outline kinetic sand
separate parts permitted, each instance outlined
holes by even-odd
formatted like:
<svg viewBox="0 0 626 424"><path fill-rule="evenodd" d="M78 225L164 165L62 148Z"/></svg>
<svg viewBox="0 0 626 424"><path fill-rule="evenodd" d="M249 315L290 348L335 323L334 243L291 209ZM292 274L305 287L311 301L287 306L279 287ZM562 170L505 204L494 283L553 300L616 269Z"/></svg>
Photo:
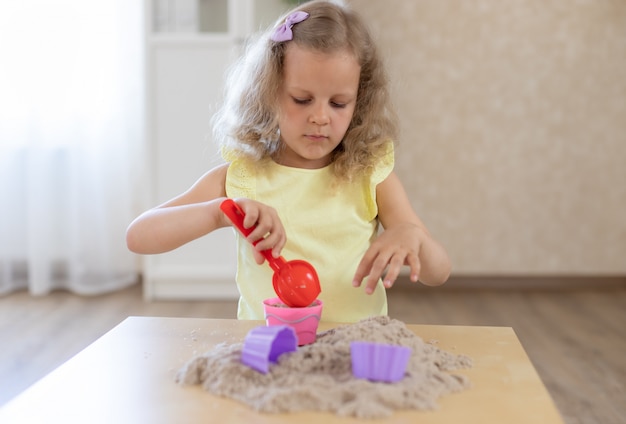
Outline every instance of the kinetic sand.
<svg viewBox="0 0 626 424"><path fill-rule="evenodd" d="M438 397L468 389L470 385L468 378L450 372L458 369L472 367L471 359L463 355L456 355L442 350L418 337L400 321L384 317L375 317L352 324L344 325L318 334L316 343L299 347L297 351L282 355L265 375L241 363L242 343L230 344L222 343L210 351L189 361L178 373L176 379L181 384L200 384L212 394L238 400L261 412L270 413L280 413L302 411L321 411L362 418L377 418L389 416L396 410L406 409L423 410L436 409ZM365 341L406 346L413 350L403 380L393 384L357 379L353 377L351 369L350 341Z"/></svg>

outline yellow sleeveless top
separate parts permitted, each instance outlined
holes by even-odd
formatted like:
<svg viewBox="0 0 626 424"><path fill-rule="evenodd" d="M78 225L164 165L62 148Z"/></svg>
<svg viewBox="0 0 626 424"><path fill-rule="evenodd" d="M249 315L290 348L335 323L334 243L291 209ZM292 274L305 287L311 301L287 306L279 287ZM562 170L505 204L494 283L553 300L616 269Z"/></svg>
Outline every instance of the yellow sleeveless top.
<svg viewBox="0 0 626 424"><path fill-rule="evenodd" d="M281 254L286 260L302 259L311 263L317 271L321 286L320 300L324 302L321 320L335 322L354 322L367 317L387 314L387 298L381 280L372 295L365 294L363 287L353 288L352 282L356 267L378 231L376 195L376 186L390 174L394 166L393 147L370 176L354 180L350 183L334 184L334 177L329 167L318 169L302 169L283 166L271 161L253 164L244 159L234 159L229 166L226 179L226 195L231 198L244 197L262 202L276 209L285 228L287 240ZM273 271L267 263L258 266L251 251L252 247L235 229L237 249L237 273L236 278L240 295L238 306L238 319L264 320L262 303L264 299L276 297L272 284Z"/></svg>

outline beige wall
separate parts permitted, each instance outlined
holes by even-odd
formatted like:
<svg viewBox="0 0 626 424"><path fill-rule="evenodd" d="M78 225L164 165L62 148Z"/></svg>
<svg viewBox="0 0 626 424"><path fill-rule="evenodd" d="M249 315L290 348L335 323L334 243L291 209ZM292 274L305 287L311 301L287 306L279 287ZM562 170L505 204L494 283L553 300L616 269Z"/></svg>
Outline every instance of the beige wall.
<svg viewBox="0 0 626 424"><path fill-rule="evenodd" d="M406 186L416 210L449 251L457 275L486 274L626 274L626 2L617 0L482 0L384 0L350 0L350 4L367 18L387 59L392 81L394 98L403 125L397 157L397 170Z"/></svg>

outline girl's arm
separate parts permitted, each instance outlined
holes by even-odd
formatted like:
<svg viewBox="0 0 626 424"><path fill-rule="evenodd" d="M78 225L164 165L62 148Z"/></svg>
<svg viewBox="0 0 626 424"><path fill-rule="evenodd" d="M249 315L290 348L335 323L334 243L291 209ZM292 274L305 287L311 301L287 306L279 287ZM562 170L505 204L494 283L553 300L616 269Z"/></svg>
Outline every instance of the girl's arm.
<svg viewBox="0 0 626 424"><path fill-rule="evenodd" d="M153 254L167 252L220 228L231 225L220 210L219 205L225 196L225 181L228 163L217 167L204 174L189 190L161 205L144 212L129 225L126 235L127 245L131 251L141 254Z"/></svg>
<svg viewBox="0 0 626 424"><path fill-rule="evenodd" d="M391 287L398 276L403 265L408 265L410 269L410 279L415 282L419 280L424 284L433 286L442 284L449 278L451 267L450 260L445 250L437 241L433 239L423 223L414 211L403 187L396 174L392 172L386 179L377 186L376 192L379 218L384 230L366 252L357 269L353 285L358 286L366 276L365 292L372 293L378 280L387 268L383 283L387 288Z"/></svg>
<svg viewBox="0 0 626 424"><path fill-rule="evenodd" d="M219 207L226 196L225 185L228 163L213 169L202 176L189 190L161 205L145 212L135 219L128 227L126 237L128 248L135 253L144 254L154 254L167 252L205 235L219 228L233 225ZM260 240L256 245L254 252L255 259L260 265L264 260L264 256L258 252L271 248L274 256L278 257L286 242L285 232L277 213L273 208L250 199L240 198L236 200L245 213L244 226L248 228L256 226L255 230L250 233L247 238L251 243Z"/></svg>

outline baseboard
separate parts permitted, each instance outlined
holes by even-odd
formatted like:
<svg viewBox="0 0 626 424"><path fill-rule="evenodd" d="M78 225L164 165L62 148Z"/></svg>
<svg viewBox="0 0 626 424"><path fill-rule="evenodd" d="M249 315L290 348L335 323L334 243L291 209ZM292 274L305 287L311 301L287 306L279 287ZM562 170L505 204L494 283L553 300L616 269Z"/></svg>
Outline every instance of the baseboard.
<svg viewBox="0 0 626 424"><path fill-rule="evenodd" d="M452 275L444 285L433 287L411 283L407 275L400 275L392 290L442 290L446 291L455 290L591 290L626 289L626 276L495 276L491 275L475 276ZM143 280L144 292L144 299L149 300L232 300L238 298L238 292L235 283L232 278L208 278L204 277L188 278L162 278L154 279L149 283Z"/></svg>
<svg viewBox="0 0 626 424"><path fill-rule="evenodd" d="M165 300L233 300L238 299L239 295L235 282L232 278L212 278L198 277L194 278L188 276L179 278L154 278L149 281L143 281L144 298L146 301Z"/></svg>
<svg viewBox="0 0 626 424"><path fill-rule="evenodd" d="M615 289L626 288L626 276L604 276L600 275L578 276L568 276L564 275L554 276L528 276L478 275L452 275L444 285L433 287L429 287L422 284L408 286L406 283L411 284L407 277L401 276L394 287L416 287L426 290L461 290L478 289L501 290L561 290L584 289Z"/></svg>

